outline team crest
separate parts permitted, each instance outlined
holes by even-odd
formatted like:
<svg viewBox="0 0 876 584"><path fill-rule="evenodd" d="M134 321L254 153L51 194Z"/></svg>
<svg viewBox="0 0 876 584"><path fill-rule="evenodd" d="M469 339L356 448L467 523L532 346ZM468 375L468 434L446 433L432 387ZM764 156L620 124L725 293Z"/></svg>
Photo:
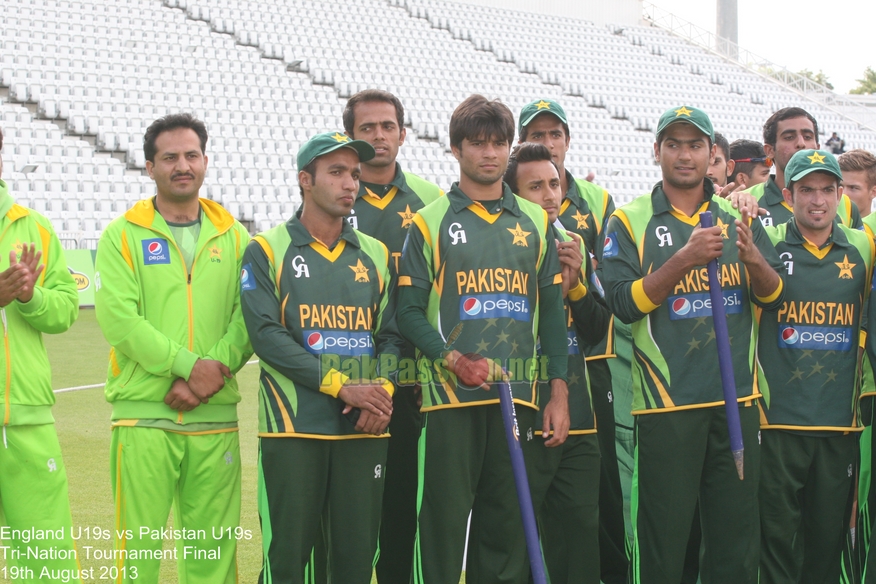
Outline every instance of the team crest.
<svg viewBox="0 0 876 584"><path fill-rule="evenodd" d="M401 227L404 229L408 228L411 224L414 217L414 213L410 210L410 206L406 204L406 210L396 213L402 218L402 223Z"/></svg>
<svg viewBox="0 0 876 584"><path fill-rule="evenodd" d="M835 265L841 269L838 276L841 279L853 279L852 269L857 265L849 262L848 257L846 253L842 262L835 262Z"/></svg>
<svg viewBox="0 0 876 584"><path fill-rule="evenodd" d="M355 274L355 282L370 282L368 274L369 270L362 262L359 258L355 266L348 266Z"/></svg>
<svg viewBox="0 0 876 584"><path fill-rule="evenodd" d="M513 236L513 240L511 244L526 247L528 247L528 243L526 238L532 233L530 232L523 231L518 221L515 229L507 228L507 229Z"/></svg>
<svg viewBox="0 0 876 584"><path fill-rule="evenodd" d="M222 250L215 245L214 245L209 249L210 255L210 261L216 263L222 262Z"/></svg>
<svg viewBox="0 0 876 584"><path fill-rule="evenodd" d="M591 214L581 214L577 209L572 218L576 220L576 229L587 229L587 221Z"/></svg>

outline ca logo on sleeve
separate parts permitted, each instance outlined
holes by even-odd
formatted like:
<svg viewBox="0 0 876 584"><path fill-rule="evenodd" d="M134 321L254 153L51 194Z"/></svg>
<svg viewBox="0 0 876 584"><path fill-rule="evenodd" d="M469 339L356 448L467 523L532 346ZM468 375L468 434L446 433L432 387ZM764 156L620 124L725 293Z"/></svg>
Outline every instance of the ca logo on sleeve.
<svg viewBox="0 0 876 584"><path fill-rule="evenodd" d="M168 243L166 239L160 238L154 238L152 239L142 240L142 244L144 261L144 265L170 264L170 258L168 250Z"/></svg>

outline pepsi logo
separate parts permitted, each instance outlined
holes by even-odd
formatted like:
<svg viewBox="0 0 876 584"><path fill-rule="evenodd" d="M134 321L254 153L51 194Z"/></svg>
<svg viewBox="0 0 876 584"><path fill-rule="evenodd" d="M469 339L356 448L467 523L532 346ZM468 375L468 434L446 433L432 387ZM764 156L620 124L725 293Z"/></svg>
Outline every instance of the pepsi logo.
<svg viewBox="0 0 876 584"><path fill-rule="evenodd" d="M680 316L686 315L690 312L691 308L691 304L688 299L683 297L679 297L674 300L672 304L672 309L674 313Z"/></svg>
<svg viewBox="0 0 876 584"><path fill-rule="evenodd" d="M604 253L609 252L610 252L613 247L613 240L609 237L607 236L604 241Z"/></svg>
<svg viewBox="0 0 876 584"><path fill-rule="evenodd" d="M153 241L148 244L147 249L149 254L154 255L160 255L163 251L163 247L159 241Z"/></svg>
<svg viewBox="0 0 876 584"><path fill-rule="evenodd" d="M466 314L472 316L478 314L481 310L481 304L478 299L473 297L469 297L463 301L463 309Z"/></svg>
<svg viewBox="0 0 876 584"><path fill-rule="evenodd" d="M318 351L323 349L324 345L324 340L323 335L319 332L313 332L309 334L306 340L308 347L314 350Z"/></svg>
<svg viewBox="0 0 876 584"><path fill-rule="evenodd" d="M787 344L796 344L799 339L799 334L795 328L788 327L781 331L781 337L783 342Z"/></svg>
<svg viewBox="0 0 876 584"><path fill-rule="evenodd" d="M246 284L249 280L249 275L248 271L244 268L245 269L242 269L240 278L241 284Z"/></svg>

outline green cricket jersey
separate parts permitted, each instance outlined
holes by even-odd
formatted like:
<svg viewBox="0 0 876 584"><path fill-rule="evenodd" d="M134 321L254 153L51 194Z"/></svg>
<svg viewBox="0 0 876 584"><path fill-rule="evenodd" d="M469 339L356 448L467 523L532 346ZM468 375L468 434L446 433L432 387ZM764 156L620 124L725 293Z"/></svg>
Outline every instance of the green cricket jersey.
<svg viewBox="0 0 876 584"><path fill-rule="evenodd" d="M600 260L603 246L602 235L607 219L615 210L614 201L608 191L597 185L582 179L576 179L566 170L567 181L569 186L560 208L559 220L567 230L578 233L584 240L587 250ZM608 332L600 343L587 349L587 360L611 358L615 357L614 336L614 327L610 320Z"/></svg>
<svg viewBox="0 0 876 584"><path fill-rule="evenodd" d="M366 438L340 413L345 404L336 396L348 380L377 379L376 365L381 357L397 360L402 341L395 328L395 291L392 261L386 246L372 237L356 231L345 220L339 240L331 247L312 237L300 221L299 214L283 224L256 236L245 250L241 275L241 305L254 350L260 359L259 435L263 437L299 437L323 439ZM391 395L392 386L386 382L384 386Z"/></svg>
<svg viewBox="0 0 876 584"><path fill-rule="evenodd" d="M765 227L776 226L787 222L793 215L793 209L783 200L782 189L776 182L775 176L770 176L767 182L756 185L744 191L750 194L757 200L760 207L765 209L769 214L760 216L761 221ZM842 195L837 210L837 221L855 229L861 229L863 224L860 213L857 207L846 195Z"/></svg>
<svg viewBox="0 0 876 584"><path fill-rule="evenodd" d="M732 346L737 398L742 402L749 402L760 395L755 374L755 343L757 328L750 303L754 302L768 310L778 310L783 298L783 283L768 298L757 298L751 293L748 273L738 257L734 221L741 216L728 201L714 196L711 181L705 181L703 204L691 218L672 207L659 182L650 195L644 195L615 211L608 223L602 262L603 282L609 307L620 320L632 324L633 346L633 413L638 414L715 406L724 403L712 319L706 266L695 267L678 283L663 305L654 305L644 292L643 278L658 269L686 244L695 226L699 224L699 212L710 210L725 239L720 274L729 334ZM751 226L754 242L769 264L782 274L783 266L761 223L753 222Z"/></svg>
<svg viewBox="0 0 876 584"><path fill-rule="evenodd" d="M591 290L592 265L589 260L584 243L580 241L581 251L585 259L582 264L580 280L577 286L570 290L564 304L566 320L568 353L568 402L570 418L570 434L591 434L596 432L596 423L584 354L585 349L603 340L612 318L608 310L597 301ZM543 406L547 404L551 395L550 383L546 381L539 381L539 404ZM572 240L563 230L557 229L556 222L553 227L557 239L563 241ZM543 413L540 409L536 417L535 434L541 434Z"/></svg>
<svg viewBox="0 0 876 584"><path fill-rule="evenodd" d="M849 431L858 428L857 409L858 372L857 368L858 338L863 304L869 295L874 255L874 242L866 234L843 225L835 225L829 241L820 249L806 240L792 217L789 223L765 229L786 267L784 299L778 312L760 314L757 356L759 385L763 398L760 402L762 429Z"/></svg>
<svg viewBox="0 0 876 584"><path fill-rule="evenodd" d="M512 378L511 385L515 401L535 408L537 378L546 377L546 361L536 359L535 343L539 319L539 289L561 283L561 276L554 235L543 208L514 195L505 184L501 201L492 202L489 209L465 195L455 182L449 193L419 211L413 218L401 263L399 284L430 291L425 318L446 342L458 324L451 347L462 353L477 353L486 358L500 361ZM423 393L422 411L499 402L497 389L485 390L458 385L454 375L445 369L440 360L433 363L421 356L417 372Z"/></svg>
<svg viewBox="0 0 876 584"><path fill-rule="evenodd" d="M394 268L397 274L402 250L408 229L416 212L442 195L443 191L437 186L410 173L403 172L397 163L395 178L387 185L373 185L361 181L358 195L348 220L354 228L381 241L387 246L394 261Z"/></svg>
<svg viewBox="0 0 876 584"><path fill-rule="evenodd" d="M871 213L862 218L862 229L872 238L876 237L876 213Z"/></svg>

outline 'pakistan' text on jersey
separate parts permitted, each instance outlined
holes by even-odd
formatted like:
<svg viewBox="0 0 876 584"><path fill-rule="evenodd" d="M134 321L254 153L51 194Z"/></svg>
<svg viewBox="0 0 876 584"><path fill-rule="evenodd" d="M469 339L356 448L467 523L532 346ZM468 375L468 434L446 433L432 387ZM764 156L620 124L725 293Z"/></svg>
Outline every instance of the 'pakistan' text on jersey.
<svg viewBox="0 0 876 584"><path fill-rule="evenodd" d="M426 318L446 341L458 323L462 326L452 348L462 353L476 353L501 362L512 378L511 386L515 401L530 406L536 405L536 380L545 373L535 354L535 339L538 328L538 289L561 282L558 256L547 253L556 243L545 212L538 206L514 195L505 184L501 202L493 202L490 210L470 199L454 184L449 193L421 210L414 218L402 257L399 284L430 290ZM422 411L498 402L497 388L486 391L457 384L455 377L438 364L421 359L418 369L423 395Z"/></svg>
<svg viewBox="0 0 876 584"><path fill-rule="evenodd" d="M260 378L259 435L263 437L364 438L371 436L357 431L341 413L344 403L336 396L348 379L372 379L377 376L368 368L382 355L399 355L401 339L395 330L395 299L391 259L385 244L354 230L345 220L342 235L332 250L312 237L296 216L287 222L256 236L246 249L241 276L241 302L255 352L260 358Z"/></svg>
<svg viewBox="0 0 876 584"><path fill-rule="evenodd" d="M779 310L773 313L763 312L759 318L758 367L760 387L763 397L760 401L762 429L772 429L849 431L858 427L856 412L858 336L863 304L869 294L875 243L866 234L842 225L835 225L829 242L820 249L805 239L793 219L789 223L765 229L786 267L784 298Z"/></svg>
<svg viewBox="0 0 876 584"><path fill-rule="evenodd" d="M435 185L409 173L404 173L397 163L395 176L385 192L375 192L362 181L353 209L347 219L355 229L379 240L386 245L394 261L394 271L398 271L401 253L408 229L412 222L415 213L442 195L443 191Z"/></svg>
<svg viewBox="0 0 876 584"><path fill-rule="evenodd" d="M754 197L757 201L759 206L767 211L767 215L761 215L760 220L765 227L776 226L786 223L793 215L793 210L784 200L781 187L776 184L775 176L771 176L766 182L755 185L744 191ZM855 229L861 229L863 225L861 216L857 207L848 196L842 195L837 208L836 222L849 226Z"/></svg>
<svg viewBox="0 0 876 584"><path fill-rule="evenodd" d="M733 359L737 398L744 403L760 396L754 374L756 323L752 315L752 300L768 310L775 310L782 304L782 282L768 298L757 298L751 293L749 278L745 266L738 258L734 220L740 217L729 201L713 196L712 182L705 181L704 201L692 218L672 207L659 182L650 195L642 196L614 212L608 223L602 260L603 282L609 307L619 319L632 324L633 346L632 372L634 392L632 410L636 414L715 406L724 403L712 317L707 269L705 265L693 268L678 283L662 305L654 305L644 292L643 281L647 275L657 270L686 244L695 226L699 225L699 212L712 211L715 225L721 228L724 246L719 268ZM762 225L754 221L751 226L755 244L770 265L783 272L783 266Z"/></svg>
<svg viewBox="0 0 876 584"><path fill-rule="evenodd" d="M566 229L579 234L583 239L587 250L600 260L602 251L602 235L607 219L615 210L614 200L606 190L596 184L580 179L576 179L566 170L569 186L561 205L558 218ZM588 361L615 357L614 336L614 325L610 324L605 339L597 345L589 348L586 353Z"/></svg>

